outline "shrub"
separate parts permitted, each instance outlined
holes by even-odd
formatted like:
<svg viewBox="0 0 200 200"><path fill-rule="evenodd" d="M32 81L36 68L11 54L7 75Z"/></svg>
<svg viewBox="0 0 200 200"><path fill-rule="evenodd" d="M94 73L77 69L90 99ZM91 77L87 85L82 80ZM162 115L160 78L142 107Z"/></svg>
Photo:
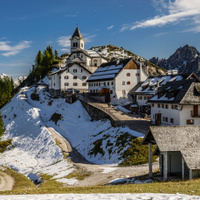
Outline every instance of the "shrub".
<svg viewBox="0 0 200 200"><path fill-rule="evenodd" d="M56 122L55 123L57 126L57 122L62 119L62 115L58 113L55 113L51 116L50 121Z"/></svg>

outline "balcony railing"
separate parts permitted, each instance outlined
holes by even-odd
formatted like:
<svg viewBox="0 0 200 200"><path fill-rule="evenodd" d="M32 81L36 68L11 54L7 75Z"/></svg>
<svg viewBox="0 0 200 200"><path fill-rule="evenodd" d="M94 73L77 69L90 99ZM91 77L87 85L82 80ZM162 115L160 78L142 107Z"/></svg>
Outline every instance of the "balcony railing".
<svg viewBox="0 0 200 200"><path fill-rule="evenodd" d="M193 109L191 112L191 117L200 117L200 110L197 111L199 112L195 111L195 113Z"/></svg>

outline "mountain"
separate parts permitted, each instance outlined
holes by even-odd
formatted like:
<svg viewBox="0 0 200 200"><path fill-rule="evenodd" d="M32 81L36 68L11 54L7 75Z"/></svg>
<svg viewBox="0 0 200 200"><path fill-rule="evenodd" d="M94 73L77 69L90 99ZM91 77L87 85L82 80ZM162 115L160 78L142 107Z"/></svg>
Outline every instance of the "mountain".
<svg viewBox="0 0 200 200"><path fill-rule="evenodd" d="M193 72L198 75L200 75L200 54L198 50L194 47L193 46L185 45L185 46L178 48L175 53L171 55L168 59L161 59L154 57L151 59L149 61L160 67L166 69L164 70L177 69L179 70L179 73L189 73Z"/></svg>
<svg viewBox="0 0 200 200"><path fill-rule="evenodd" d="M128 58L132 57L138 65L142 64L143 69L146 73L148 76L152 76L165 74L165 72L159 67L142 57L135 54L130 51L126 50L122 47L118 47L113 45L109 45L105 46L101 46L91 47L90 50L93 50L110 60L115 59L121 59Z"/></svg>

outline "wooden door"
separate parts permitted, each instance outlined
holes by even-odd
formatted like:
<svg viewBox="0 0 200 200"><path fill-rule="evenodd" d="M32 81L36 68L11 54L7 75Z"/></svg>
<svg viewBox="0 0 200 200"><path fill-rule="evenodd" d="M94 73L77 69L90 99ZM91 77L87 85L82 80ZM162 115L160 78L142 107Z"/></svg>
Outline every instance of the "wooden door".
<svg viewBox="0 0 200 200"><path fill-rule="evenodd" d="M198 115L198 105L193 105L193 113L194 117L197 117Z"/></svg>
<svg viewBox="0 0 200 200"><path fill-rule="evenodd" d="M155 123L156 125L160 125L161 123L161 113L157 113L159 114L155 114Z"/></svg>

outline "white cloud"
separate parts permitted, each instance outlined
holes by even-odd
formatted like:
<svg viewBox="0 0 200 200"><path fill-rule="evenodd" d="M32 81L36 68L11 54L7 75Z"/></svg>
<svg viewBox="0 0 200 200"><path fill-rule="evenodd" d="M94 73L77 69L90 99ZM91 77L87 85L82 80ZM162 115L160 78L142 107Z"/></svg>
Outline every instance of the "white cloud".
<svg viewBox="0 0 200 200"><path fill-rule="evenodd" d="M129 25L128 27L123 25L121 29L121 31L123 31L127 29L133 30L139 28L143 28L154 27L158 26L159 27L164 26L168 24L175 24L180 22L184 20L193 20L193 24L197 24L197 19L195 22L195 18L200 17L200 4L199 0L189 0L191 1L185 0L176 0L172 2L171 0L166 1L162 0L153 0L155 6L158 7L160 6L160 9L164 9L167 13L167 14L160 16L156 16L151 19L136 22L134 25Z"/></svg>
<svg viewBox="0 0 200 200"><path fill-rule="evenodd" d="M93 42L93 38L97 37L95 36L97 35L91 35L84 37L85 43Z"/></svg>
<svg viewBox="0 0 200 200"><path fill-rule="evenodd" d="M69 38L70 40L71 36L63 36L59 37L57 41L59 46L64 47L70 47L71 44Z"/></svg>
<svg viewBox="0 0 200 200"><path fill-rule="evenodd" d="M114 26L115 25L112 25L106 28L109 30L111 30Z"/></svg>
<svg viewBox="0 0 200 200"><path fill-rule="evenodd" d="M19 42L17 45L13 46L9 44L12 42L8 41L0 41L0 51L1 51L5 52L1 54L4 56L8 56L6 57L13 55L15 55L21 52L23 49L28 48L30 47L30 43L32 42L28 41L25 41Z"/></svg>

